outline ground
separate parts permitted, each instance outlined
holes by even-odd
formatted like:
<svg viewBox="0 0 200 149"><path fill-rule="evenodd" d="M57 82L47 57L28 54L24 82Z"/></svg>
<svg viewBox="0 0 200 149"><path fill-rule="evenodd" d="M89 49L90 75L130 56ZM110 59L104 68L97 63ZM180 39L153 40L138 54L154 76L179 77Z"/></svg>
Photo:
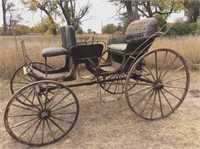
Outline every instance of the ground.
<svg viewBox="0 0 200 149"><path fill-rule="evenodd" d="M191 75L191 81L189 91L184 101L177 111L168 117L160 120L152 121L145 120L139 117L130 110L123 96L117 100L106 102L101 101L96 90L97 85L88 86L74 89L80 103L80 114L77 122L73 130L65 137L59 141L50 145L44 146L39 148L46 149L93 149L144 149L142 148L151 149L200 149L200 80L199 73L193 72ZM3 119L4 110L5 110L9 95L6 91L10 89L8 83L3 81L1 85L1 90L0 117L1 117L0 122L0 148L9 149L17 149L32 148L23 145L15 141L7 132L4 126ZM111 96L108 93L107 96Z"/></svg>

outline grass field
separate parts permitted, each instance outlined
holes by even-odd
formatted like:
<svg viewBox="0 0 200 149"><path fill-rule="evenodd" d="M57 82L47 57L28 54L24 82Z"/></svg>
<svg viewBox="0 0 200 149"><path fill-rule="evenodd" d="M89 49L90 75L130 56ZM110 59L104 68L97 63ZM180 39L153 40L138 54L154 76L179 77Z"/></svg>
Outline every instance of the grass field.
<svg viewBox="0 0 200 149"><path fill-rule="evenodd" d="M57 36L16 36L18 37L12 36L1 36L0 39L0 78L6 79L10 78L16 68L22 64L23 64L23 59L20 41L25 39L25 43L27 50L29 56L32 61L44 61L44 60L41 55L41 53L42 49L50 47L56 47L61 46L61 39L59 35ZM200 63L200 36L184 36L186 37L167 38L165 37L156 39L150 50L160 48L170 48L179 52L187 61L191 69L196 68L195 66ZM95 35L93 40L97 40L106 41L109 37L109 35ZM79 42L80 41L90 40L91 36L92 35L80 35L77 37ZM56 59L51 59L50 64L56 65L58 63L62 63L62 58L54 58Z"/></svg>
<svg viewBox="0 0 200 149"><path fill-rule="evenodd" d="M170 116L164 119L153 121L148 121L140 118L132 112L125 101L124 94L115 100L107 102L102 102L99 96L108 97L111 95L103 91L101 93L100 90L96 84L92 86L72 88L80 103L80 114L76 125L72 132L61 140L48 146L41 147L45 149L66 148L78 149L85 148L103 149L106 148L110 149L133 148L141 148L156 149L160 148L165 149L200 149L200 129L199 125L200 119L199 112L200 114L200 85L199 70L196 66L200 66L200 36L186 36L188 37L166 38L160 38L156 40L150 49L151 50L159 48L168 48L178 51L187 61L191 71L190 75L191 75L190 87L186 99L177 111ZM3 117L5 109L10 97L9 79L19 65L23 64L23 60L20 42L21 40L25 40L28 54L33 61L44 61L41 55L41 51L43 48L60 46L60 36L55 37L51 36L46 37L42 36L31 36L9 37L4 37L0 36L0 108L0 115L3 119L0 119L0 131L1 135L0 140L0 148L5 148L10 149L15 148L20 149L31 148L22 145L13 139L7 132L4 126L4 121ZM94 40L107 40L109 36L105 35L96 35ZM90 39L89 35L85 36L80 36L77 38L83 42L85 38ZM51 64L60 63L60 59L56 58L51 60Z"/></svg>

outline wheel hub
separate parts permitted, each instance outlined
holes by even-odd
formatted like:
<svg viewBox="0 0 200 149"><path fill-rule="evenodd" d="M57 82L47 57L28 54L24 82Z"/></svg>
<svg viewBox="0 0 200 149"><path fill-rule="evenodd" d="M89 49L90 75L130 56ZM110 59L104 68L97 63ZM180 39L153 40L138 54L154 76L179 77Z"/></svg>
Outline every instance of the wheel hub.
<svg viewBox="0 0 200 149"><path fill-rule="evenodd" d="M159 90L164 88L164 86L162 82L160 81L159 81L155 83L154 88L154 89Z"/></svg>
<svg viewBox="0 0 200 149"><path fill-rule="evenodd" d="M50 116L50 111L46 110L44 110L40 112L39 117L42 119L48 119Z"/></svg>

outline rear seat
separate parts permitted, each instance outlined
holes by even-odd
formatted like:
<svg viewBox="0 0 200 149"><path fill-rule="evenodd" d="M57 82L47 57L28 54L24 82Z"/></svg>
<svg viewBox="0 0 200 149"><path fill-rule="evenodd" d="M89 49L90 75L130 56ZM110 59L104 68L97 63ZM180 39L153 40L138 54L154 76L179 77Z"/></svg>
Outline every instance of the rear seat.
<svg viewBox="0 0 200 149"><path fill-rule="evenodd" d="M108 50L119 52L128 52L136 50L141 44L147 40L151 40L146 42L148 43L151 42L156 38L151 36L157 32L158 21L154 18L148 18L146 19L134 21L131 23L128 26L124 36L123 37L111 38L108 41ZM145 45L142 47L150 48Z"/></svg>

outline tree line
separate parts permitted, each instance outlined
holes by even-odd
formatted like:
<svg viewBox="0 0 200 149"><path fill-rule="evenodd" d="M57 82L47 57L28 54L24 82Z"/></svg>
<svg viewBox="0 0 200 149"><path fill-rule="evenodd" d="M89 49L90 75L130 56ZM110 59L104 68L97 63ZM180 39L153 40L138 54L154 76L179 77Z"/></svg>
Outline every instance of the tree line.
<svg viewBox="0 0 200 149"><path fill-rule="evenodd" d="M57 29L59 28L59 24L57 24L55 16L58 17L69 25L74 26L75 30L81 33L82 32L81 26L82 22L87 20L86 17L90 10L92 3L88 2L83 6L81 8L77 6L80 0L30 0L16 0L19 2L26 8L30 11L35 12L39 10L47 16L41 20L36 26L31 28L24 25L20 25L20 21L22 20L22 16L17 11L15 3L8 0L0 0L2 1L1 5L3 14L3 23L2 34L5 35L16 33L14 34L24 34L28 32L38 32L44 34L56 34ZM115 31L123 31L127 27L129 23L142 17L154 17L158 19L160 27L161 26L166 23L167 18L173 13L184 11L188 18L187 23L192 23L197 22L200 14L200 0L139 0L108 0L108 2L112 3L118 7L118 11L116 11L116 15L120 18L121 22L116 26L112 24L108 24L102 28L102 33L112 33Z"/></svg>

